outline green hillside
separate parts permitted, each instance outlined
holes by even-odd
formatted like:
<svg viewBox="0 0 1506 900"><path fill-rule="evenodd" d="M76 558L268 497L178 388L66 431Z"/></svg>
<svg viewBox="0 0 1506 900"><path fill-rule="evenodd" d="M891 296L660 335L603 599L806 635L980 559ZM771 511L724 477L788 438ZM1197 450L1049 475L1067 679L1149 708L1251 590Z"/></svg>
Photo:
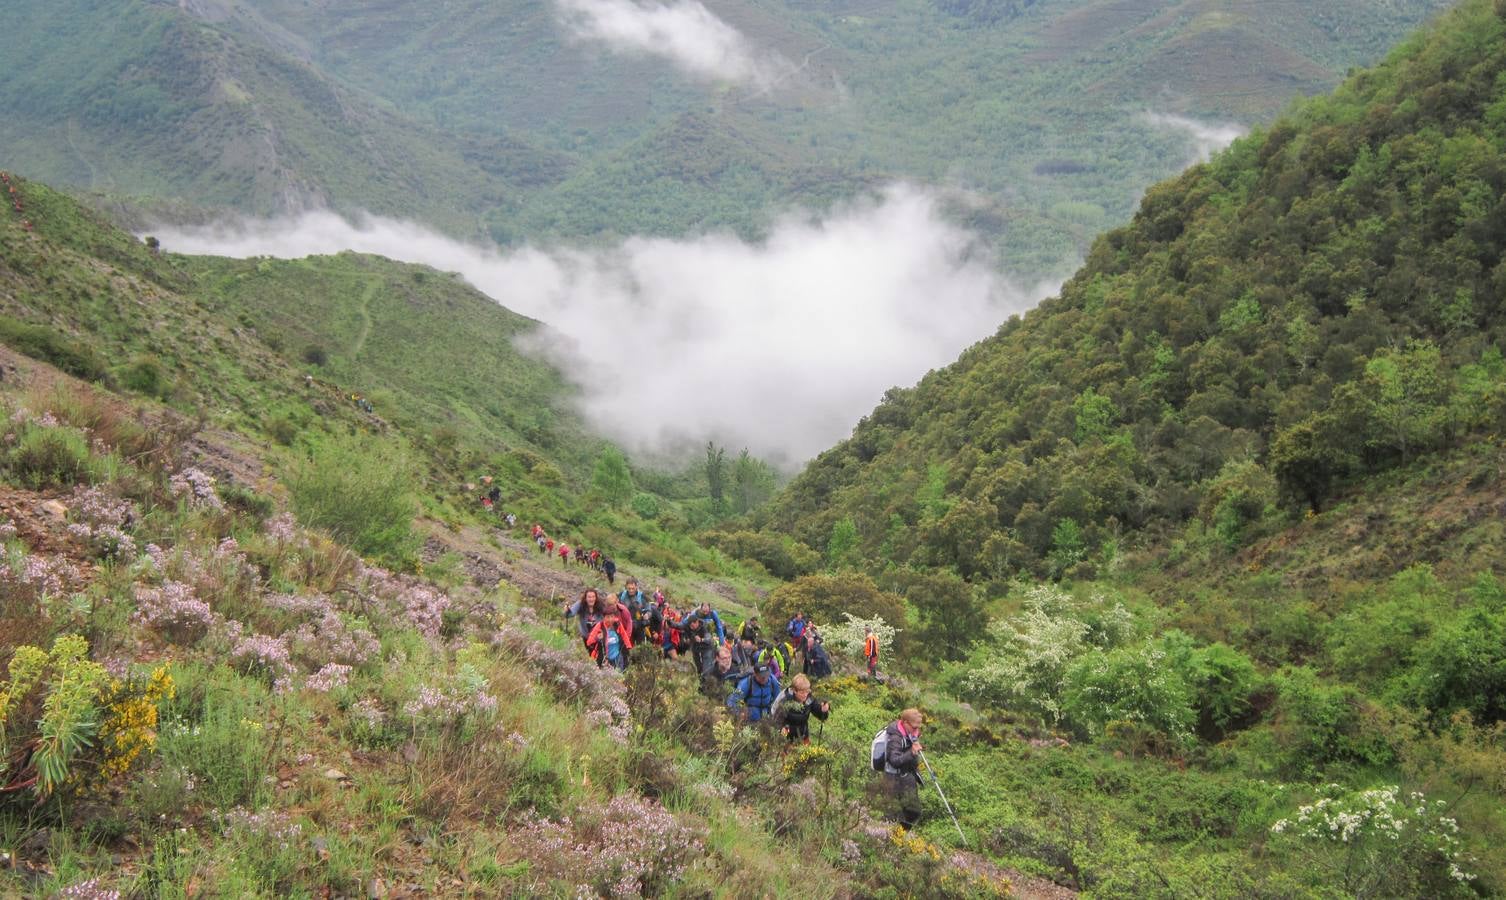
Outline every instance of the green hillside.
<svg viewBox="0 0 1506 900"><path fill-rule="evenodd" d="M60 192L7 173L0 241L0 895L181 898L208 896L938 897L1471 898L1506 894L1506 381L1500 301L1506 290L1506 2L1468 0L1369 70L1146 195L1132 223L1101 236L1063 292L882 405L766 506L767 472L709 449L702 472L642 471L576 425L558 374L514 352L510 339L534 326L440 272L352 254L290 262L162 256ZM767 634L804 610L824 633L836 670L815 688L833 706L806 745L728 715L725 694L644 643L624 675L593 664L560 607L605 575L534 551L526 527L534 520L570 546L596 545L681 607L710 602L734 629L756 611ZM1231 21L1298 53L1358 25L1318 12L1319 30L1275 27L1292 7L1150 6L1088 4L1075 29L1178 36L1161 58L1218 56ZM925 710L925 754L950 802L924 784L921 824L906 834L867 759L874 732L908 706ZM758 158L756 133L727 142L714 112L676 115L684 142L707 148L705 206L742 171L717 168L716 157ZM948 2L908 8L977 34L1025 28L1053 2ZM230 31L317 59L294 14L234 18L233 0L191 4ZM494 474L523 522L511 530L477 504L479 474ZM648 134L622 135L615 165L655 172ZM866 625L881 637L877 679L859 656ZM829 9L860 21L880 7ZM657 169L666 198L679 169Z"/></svg>
<svg viewBox="0 0 1506 900"><path fill-rule="evenodd" d="M68 0L53 4L14 6L0 13L0 24L10 44L0 96L0 140L10 164L37 178L98 191L161 200L182 199L201 207L231 207L263 215L323 205L421 218L460 234L474 233L478 211L509 201L520 183L537 180L553 163L553 156L498 134L477 145L421 125L326 75L305 60L212 27L174 6L137 0L127 3Z"/></svg>
<svg viewBox="0 0 1506 900"><path fill-rule="evenodd" d="M623 554L636 552L670 569L709 554L686 535L688 524L709 525L733 513L731 506L712 502L697 472L628 469L625 492L591 518L581 506L585 497L603 499L594 481L602 456L624 459L609 443L587 432L574 406L575 389L554 367L520 351L513 342L539 326L497 304L450 273L351 253L298 260L236 260L157 253L75 200L41 184L9 176L24 211L0 220L0 342L101 385L145 396L203 423L246 435L269 448L272 468L283 472L339 435L385 436L412 463L427 515L454 520L489 521L463 486L489 472L505 486L508 509L525 518L619 530L613 543ZM743 460L737 477L758 482L759 497L772 490L773 473L762 462Z"/></svg>
<svg viewBox="0 0 1506 900"><path fill-rule="evenodd" d="M455 276L373 257L344 254L293 261L182 258L178 261L196 280L195 295L210 314L247 323L258 335L296 358L320 351L325 361L316 368L321 377L359 388L381 406L384 418L417 431L446 427L475 444L531 446L569 455L574 469L581 469L575 422L568 410L573 392L565 387L556 371L519 353L512 341L537 327L537 323L499 306Z"/></svg>
<svg viewBox="0 0 1506 900"><path fill-rule="evenodd" d="M1506 61L1499 22L1484 3L1471 3L1329 97L1314 100L1205 165L1151 189L1131 225L1103 236L1063 291L912 388L892 391L846 442L817 458L769 513L767 523L821 548L838 519L853 518L864 554L874 562L950 569L977 581L1052 574L1105 562L1101 548L1146 546L1167 539L1194 522L1237 548L1294 509L1320 509L1365 476L1489 434L1500 422L1502 254L1503 125L1495 86Z"/></svg>
<svg viewBox="0 0 1506 900"><path fill-rule="evenodd" d="M19 215L0 225L0 315L13 333L0 339L26 351L44 342L53 363L76 351L82 359L66 369L103 383L145 393L195 416L287 444L308 428L314 433L356 423L367 429L394 425L414 443L446 449L446 469L498 464L514 449L525 455L508 463L526 494L529 467L548 459L555 479L564 471L581 488L600 442L586 438L571 405L572 392L554 369L515 350L513 338L537 327L449 275L421 267L351 254L289 262L265 260L240 261L160 255L70 199L39 184L12 178L33 230L23 231ZM366 416L351 402L351 395L367 398L375 408Z"/></svg>
<svg viewBox="0 0 1506 900"><path fill-rule="evenodd" d="M567 37L549 3L449 2L437 19L432 5L398 2L344 6L264 0L219 0L182 5L71 0L7 10L0 23L16 49L0 65L0 141L23 174L159 203L166 199L266 213L321 203L420 219L469 238L484 230L503 243L646 233L676 235L726 227L752 236L790 206L820 207L898 178L972 189L967 221L995 241L1007 266L1025 275L1053 275L1081 256L1100 229L1128 218L1144 187L1177 171L1193 153L1188 135L1145 119L1149 110L1251 124L1267 121L1294 96L1328 89L1348 66L1369 61L1444 2L1431 0L1305 6L1104 0L979 4L903 0L815 7L779 1L710 6L759 49L796 69L773 89L696 83L662 60L623 55Z"/></svg>

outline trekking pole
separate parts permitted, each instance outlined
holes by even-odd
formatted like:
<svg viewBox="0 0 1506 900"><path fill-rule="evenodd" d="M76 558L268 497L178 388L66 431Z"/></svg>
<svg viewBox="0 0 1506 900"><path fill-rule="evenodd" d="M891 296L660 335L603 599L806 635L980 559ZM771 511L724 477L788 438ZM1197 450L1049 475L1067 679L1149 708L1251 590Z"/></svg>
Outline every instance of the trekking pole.
<svg viewBox="0 0 1506 900"><path fill-rule="evenodd" d="M935 773L923 753L919 751L918 755L925 766L939 795L953 822L959 836L962 840L965 848L969 846L967 840L949 803L943 792Z"/></svg>

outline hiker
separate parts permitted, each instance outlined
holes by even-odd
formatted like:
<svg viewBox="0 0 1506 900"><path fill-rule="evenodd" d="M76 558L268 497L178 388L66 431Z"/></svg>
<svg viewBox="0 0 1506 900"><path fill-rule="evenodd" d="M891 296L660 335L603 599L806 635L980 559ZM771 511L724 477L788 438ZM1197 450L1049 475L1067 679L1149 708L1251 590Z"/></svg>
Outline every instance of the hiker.
<svg viewBox="0 0 1506 900"><path fill-rule="evenodd" d="M652 641L660 641L664 636L664 631L666 627L666 613L670 610L667 597L661 589L656 589L646 614L646 631Z"/></svg>
<svg viewBox="0 0 1506 900"><path fill-rule="evenodd" d="M682 635L679 625L680 621L680 614L671 607L666 606L660 613L658 632L663 658L673 660L677 658L680 650Z"/></svg>
<svg viewBox="0 0 1506 900"><path fill-rule="evenodd" d="M884 777L887 789L896 800L899 811L898 823L907 830L919 823L922 811L920 796L919 754L923 750L919 739L924 719L918 709L910 708L903 711L898 719L886 728L886 745L884 763Z"/></svg>
<svg viewBox="0 0 1506 900"><path fill-rule="evenodd" d="M515 514L509 512L505 514L504 519L509 529L515 528L517 522L517 518Z"/></svg>
<svg viewBox="0 0 1506 900"><path fill-rule="evenodd" d="M731 648L720 647L710 659L708 666L700 674L703 693L715 700L721 701L727 698L730 688L748 674L739 670L733 662Z"/></svg>
<svg viewBox="0 0 1506 900"><path fill-rule="evenodd" d="M570 549L568 545L562 542L559 546L558 553L563 567L564 566L568 566L569 560Z"/></svg>
<svg viewBox="0 0 1506 900"><path fill-rule="evenodd" d="M759 663L759 655L757 647L749 640L743 639L730 648L731 658L734 666L745 675L751 673Z"/></svg>
<svg viewBox="0 0 1506 900"><path fill-rule="evenodd" d="M727 699L728 708L736 711L740 703L744 707L742 715L750 722L758 722L770 716L774 701L780 690L779 680L774 677L768 666L760 665L755 668L751 674L744 677Z"/></svg>
<svg viewBox="0 0 1506 900"><path fill-rule="evenodd" d="M762 641L760 645L760 661L774 665L776 674L782 679L787 678L792 671L792 659L791 654L787 647L779 642Z"/></svg>
<svg viewBox="0 0 1506 900"><path fill-rule="evenodd" d="M584 645L593 628L606 614L606 608L596 588L587 588L575 603L565 607L563 615L567 618L574 617L578 619L577 626Z"/></svg>
<svg viewBox="0 0 1506 900"><path fill-rule="evenodd" d="M493 505L494 505L500 502L501 492L499 486L493 485L490 489L487 494L488 499L491 500Z"/></svg>
<svg viewBox="0 0 1506 900"><path fill-rule="evenodd" d="M618 594L618 601L627 606L630 612L632 633L635 643L643 643L648 617L649 602L647 596L640 590L636 578L630 577L626 580L624 589Z"/></svg>
<svg viewBox="0 0 1506 900"><path fill-rule="evenodd" d="M544 531L541 525L536 523L532 526L531 533L531 537L536 540L544 535Z"/></svg>
<svg viewBox="0 0 1506 900"><path fill-rule="evenodd" d="M610 586L615 583L616 563L609 557L604 557L602 564L603 570L607 578Z"/></svg>
<svg viewBox="0 0 1506 900"><path fill-rule="evenodd" d="M809 719L812 714L824 722L830 713L830 703L816 698L812 695L810 679L802 673L794 677L789 688L776 699L774 710L774 720L776 727L780 727L788 743L810 743Z"/></svg>
<svg viewBox="0 0 1506 900"><path fill-rule="evenodd" d="M798 643L803 639L807 625L807 621L803 612L797 612L793 618L787 623L786 630L787 634Z"/></svg>
<svg viewBox="0 0 1506 900"><path fill-rule="evenodd" d="M592 548L589 555L590 559L590 564L593 569L600 570L602 556L599 550L595 548Z"/></svg>
<svg viewBox="0 0 1506 900"><path fill-rule="evenodd" d="M818 679L828 677L832 674L832 670L829 658L824 648L824 642L820 635L812 632L808 636L808 642L805 666L805 673L812 678Z"/></svg>
<svg viewBox="0 0 1506 900"><path fill-rule="evenodd" d="M691 619L698 619L706 623L707 633L714 633L717 641L723 644L727 642L726 634L722 621L719 616L711 607L709 601L703 601L695 612L691 614ZM714 622L714 632L712 627Z"/></svg>
<svg viewBox="0 0 1506 900"><path fill-rule="evenodd" d="M760 642L760 629L758 623L758 618L756 614L748 617L744 622L741 628L740 637L744 640L751 640L756 644Z"/></svg>
<svg viewBox="0 0 1506 900"><path fill-rule="evenodd" d="M628 652L633 646L629 632L616 616L606 615L593 629L586 641L588 648L599 667L609 665L620 672L625 671L628 665Z"/></svg>
<svg viewBox="0 0 1506 900"><path fill-rule="evenodd" d="M867 674L870 679L875 677L877 668L879 651L879 643L877 635L875 635L871 626L865 626L864 655L867 662Z"/></svg>
<svg viewBox="0 0 1506 900"><path fill-rule="evenodd" d="M709 631L704 620L694 615L690 615L683 619L680 626L682 647L688 646L694 668L698 672L703 672L708 665L716 645L714 637Z"/></svg>

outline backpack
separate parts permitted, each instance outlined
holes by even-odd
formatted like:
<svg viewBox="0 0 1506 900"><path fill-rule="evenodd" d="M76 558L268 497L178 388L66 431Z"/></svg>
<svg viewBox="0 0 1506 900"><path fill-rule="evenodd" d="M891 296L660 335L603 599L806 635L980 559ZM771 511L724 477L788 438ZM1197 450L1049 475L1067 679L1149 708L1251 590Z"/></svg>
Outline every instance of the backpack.
<svg viewBox="0 0 1506 900"><path fill-rule="evenodd" d="M887 761L888 725L886 724L876 735L871 744L871 767L876 772L887 772Z"/></svg>

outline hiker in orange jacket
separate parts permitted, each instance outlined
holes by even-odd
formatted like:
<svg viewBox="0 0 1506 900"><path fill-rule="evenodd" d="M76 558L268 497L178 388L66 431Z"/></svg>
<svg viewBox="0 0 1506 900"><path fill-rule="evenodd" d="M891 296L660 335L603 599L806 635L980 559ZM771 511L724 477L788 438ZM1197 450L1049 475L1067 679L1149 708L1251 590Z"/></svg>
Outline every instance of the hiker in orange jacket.
<svg viewBox="0 0 1506 900"><path fill-rule="evenodd" d="M871 626L865 626L864 656L867 662L868 677L875 677L878 662L879 650L879 643L877 635L875 635Z"/></svg>

